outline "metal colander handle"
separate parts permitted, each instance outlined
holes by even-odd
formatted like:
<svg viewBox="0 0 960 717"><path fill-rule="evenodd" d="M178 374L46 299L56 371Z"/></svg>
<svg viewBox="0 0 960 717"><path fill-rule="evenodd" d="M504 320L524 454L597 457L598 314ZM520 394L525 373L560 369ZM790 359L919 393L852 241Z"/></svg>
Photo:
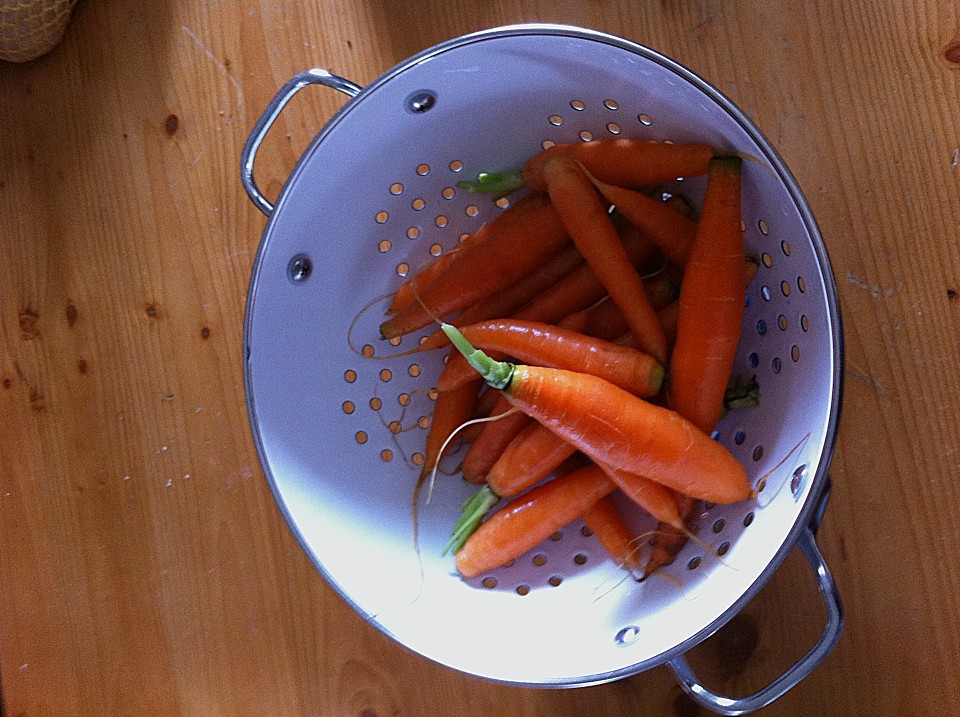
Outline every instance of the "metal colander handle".
<svg viewBox="0 0 960 717"><path fill-rule="evenodd" d="M806 677L830 652L838 641L843 628L843 616L839 593L816 542L815 536L829 493L828 481L815 514L807 527L801 532L796 545L800 548L814 571L820 592L827 610L826 624L820 638L810 651L779 677L765 687L751 695L740 698L733 698L720 695L710 690L699 682L683 654L668 662L684 690L698 704L722 715L741 715L753 712L768 705L780 697Z"/></svg>
<svg viewBox="0 0 960 717"><path fill-rule="evenodd" d="M340 91L352 98L358 94L362 88L354 83L341 77L337 76L322 68L315 68L297 74L284 84L264 110L248 137L241 155L241 177L245 190L257 208L269 217L273 211L273 205L262 193L257 186L253 174L255 158L260 145L276 118L295 94L305 87L312 84L320 84Z"/></svg>

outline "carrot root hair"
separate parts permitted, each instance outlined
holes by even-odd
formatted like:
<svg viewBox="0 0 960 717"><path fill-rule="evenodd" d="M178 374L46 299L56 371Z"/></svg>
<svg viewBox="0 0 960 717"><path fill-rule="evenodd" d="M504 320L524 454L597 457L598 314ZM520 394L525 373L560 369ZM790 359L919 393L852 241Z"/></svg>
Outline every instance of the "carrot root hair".
<svg viewBox="0 0 960 717"><path fill-rule="evenodd" d="M615 590L627 580L632 578L635 582L640 582L641 578L637 574L634 569L633 560L634 556L638 555L641 549L643 540L652 536L658 532L655 530L650 530L639 534L630 540L630 552L617 564L617 568L623 571L623 574L618 578L614 584L602 592L603 582L594 591L595 595L593 603L607 596Z"/></svg>
<svg viewBox="0 0 960 717"><path fill-rule="evenodd" d="M756 499L759 507L764 508L771 504L787 482L783 482L777 490L766 503L761 503L759 500L760 495L764 490L770 476L780 469L790 458L790 457L804 446L811 436L811 432L807 432L798 442L777 464L758 479L756 486L752 492L751 499Z"/></svg>

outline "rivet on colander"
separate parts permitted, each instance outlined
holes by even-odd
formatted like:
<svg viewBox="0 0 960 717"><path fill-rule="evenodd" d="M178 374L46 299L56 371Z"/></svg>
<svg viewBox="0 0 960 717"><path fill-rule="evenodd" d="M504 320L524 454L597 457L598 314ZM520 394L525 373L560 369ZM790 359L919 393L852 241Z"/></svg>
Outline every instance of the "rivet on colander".
<svg viewBox="0 0 960 717"><path fill-rule="evenodd" d="M298 283L305 281L309 277L312 272L312 262L310 258L304 254L298 254L291 259L288 265L288 276L293 282Z"/></svg>
<svg viewBox="0 0 960 717"><path fill-rule="evenodd" d="M407 101L407 108L414 113L422 113L428 111L434 107L436 103L436 97L432 92L425 91L419 91L410 96Z"/></svg>
<svg viewBox="0 0 960 717"><path fill-rule="evenodd" d="M629 625L619 630L615 636L615 642L620 646L627 646L633 643L639 637L640 629L637 625Z"/></svg>

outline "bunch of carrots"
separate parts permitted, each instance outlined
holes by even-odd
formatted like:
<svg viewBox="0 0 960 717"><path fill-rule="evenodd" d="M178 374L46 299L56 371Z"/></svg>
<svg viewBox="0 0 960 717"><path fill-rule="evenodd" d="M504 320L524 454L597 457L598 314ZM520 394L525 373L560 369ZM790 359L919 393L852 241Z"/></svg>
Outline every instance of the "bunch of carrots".
<svg viewBox="0 0 960 717"><path fill-rule="evenodd" d="M439 322L439 328L421 340L418 350L447 350L413 505L451 439L469 442L461 466L464 479L481 486L464 505L450 542L460 574L472 578L519 556L573 520L581 517L617 563L645 577L672 560L692 534L692 522L698 502L733 503L754 496L743 466L710 435L725 409L743 317L745 290L757 267L745 256L741 223L741 159L704 145L614 139L550 147L531 158L517 175L481 175L478 182L461 184L473 191L530 190L492 221L406 281L393 298L380 331L383 339L394 339ZM706 175L706 194L697 218L682 205L653 198L647 190L675 178ZM613 495L618 490L658 522L645 561Z"/></svg>

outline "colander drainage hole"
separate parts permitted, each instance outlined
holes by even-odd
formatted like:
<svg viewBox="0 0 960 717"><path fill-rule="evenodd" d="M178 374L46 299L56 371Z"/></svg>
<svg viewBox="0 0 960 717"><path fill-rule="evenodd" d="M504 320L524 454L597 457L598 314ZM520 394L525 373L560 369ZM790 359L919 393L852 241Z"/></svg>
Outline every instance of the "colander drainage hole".
<svg viewBox="0 0 960 717"><path fill-rule="evenodd" d="M614 638L615 642L620 646L627 646L636 641L640 634L640 628L635 625L630 625L620 629L616 634Z"/></svg>
<svg viewBox="0 0 960 717"><path fill-rule="evenodd" d="M792 494L797 497L804 485L807 474L807 465L803 464L796 468L791 477L790 487Z"/></svg>

